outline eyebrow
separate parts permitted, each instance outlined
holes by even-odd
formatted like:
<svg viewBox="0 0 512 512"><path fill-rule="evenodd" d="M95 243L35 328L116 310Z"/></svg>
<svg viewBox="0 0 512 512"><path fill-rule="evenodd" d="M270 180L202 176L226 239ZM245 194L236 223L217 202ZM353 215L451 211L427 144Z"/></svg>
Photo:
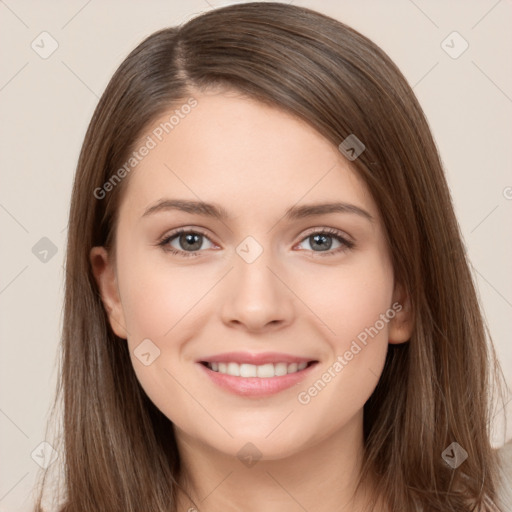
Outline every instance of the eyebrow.
<svg viewBox="0 0 512 512"><path fill-rule="evenodd" d="M230 220L231 216L224 208L217 204L198 201L179 199L162 199L146 209L141 218L149 216L156 213L175 210L193 214L206 216L222 220ZM334 213L346 213L358 215L372 222L374 221L372 215L365 210L355 205L342 202L332 202L298 206L293 206L287 209L284 216L285 220L296 220L308 217Z"/></svg>

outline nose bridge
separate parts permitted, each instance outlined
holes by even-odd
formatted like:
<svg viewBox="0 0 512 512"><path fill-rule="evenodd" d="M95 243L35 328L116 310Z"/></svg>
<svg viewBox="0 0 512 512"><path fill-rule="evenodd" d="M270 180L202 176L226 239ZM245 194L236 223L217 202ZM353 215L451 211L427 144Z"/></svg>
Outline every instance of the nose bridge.
<svg viewBox="0 0 512 512"><path fill-rule="evenodd" d="M253 297L255 301L260 299L270 300L282 291L277 289L279 287L274 274L269 270L276 265L275 259L272 254L272 250L268 244L264 247L254 236L247 236L236 248L236 255L234 259L235 271L235 292L240 298L240 294L248 294L248 298Z"/></svg>
<svg viewBox="0 0 512 512"><path fill-rule="evenodd" d="M261 328L268 324L281 324L289 322L292 316L292 305L290 292L282 281L286 281L284 277L278 278L279 270L280 266L276 261L270 247L265 247L254 236L247 236L235 249L236 253L233 257L234 268L230 275L226 297L223 307L222 315L225 322L244 324L247 328L254 329Z"/></svg>

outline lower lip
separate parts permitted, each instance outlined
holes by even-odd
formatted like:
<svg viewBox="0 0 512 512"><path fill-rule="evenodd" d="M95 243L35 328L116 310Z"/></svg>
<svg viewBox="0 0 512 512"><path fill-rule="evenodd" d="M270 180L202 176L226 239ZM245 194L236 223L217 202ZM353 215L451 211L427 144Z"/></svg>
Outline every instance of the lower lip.
<svg viewBox="0 0 512 512"><path fill-rule="evenodd" d="M211 370L206 366L200 363L197 363L200 367L213 382L220 387L237 395L253 397L262 397L272 395L296 385L309 375L319 363L315 362L304 369L294 373L269 378L247 377L240 377L224 374Z"/></svg>

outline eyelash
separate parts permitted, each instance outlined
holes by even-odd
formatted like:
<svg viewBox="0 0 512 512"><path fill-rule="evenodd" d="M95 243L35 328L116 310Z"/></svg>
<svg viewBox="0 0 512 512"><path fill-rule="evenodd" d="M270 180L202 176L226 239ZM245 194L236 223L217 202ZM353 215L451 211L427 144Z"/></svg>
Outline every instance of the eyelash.
<svg viewBox="0 0 512 512"><path fill-rule="evenodd" d="M323 228L309 233L301 239L301 243L308 238L315 235L328 235L338 240L343 245L337 249L326 251L311 251L321 257L330 256L337 254L343 251L349 250L355 248L355 243L342 236L340 231L332 228ZM209 240L209 238L207 234L198 229L194 229L180 228L160 240L157 245L163 248L163 250L172 254L184 257L193 257L198 256L201 251L181 251L168 246L169 242L170 242L181 234L196 234L201 235Z"/></svg>

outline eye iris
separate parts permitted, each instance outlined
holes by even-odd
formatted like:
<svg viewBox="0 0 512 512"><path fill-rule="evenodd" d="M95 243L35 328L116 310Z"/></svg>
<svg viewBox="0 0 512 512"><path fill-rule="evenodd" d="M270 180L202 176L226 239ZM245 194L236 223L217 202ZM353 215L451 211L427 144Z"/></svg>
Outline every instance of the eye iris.
<svg viewBox="0 0 512 512"><path fill-rule="evenodd" d="M180 244L183 248L194 249L199 249L202 244L202 235L198 234L190 233L180 235ZM188 248L187 246L188 243Z"/></svg>
<svg viewBox="0 0 512 512"><path fill-rule="evenodd" d="M309 238L315 241L310 245L313 247L320 242L318 241L322 240L324 243L324 245L317 245L318 248L322 251L328 250L331 248L332 244L332 239L329 235L321 234L315 234ZM327 243L324 242L327 240Z"/></svg>

